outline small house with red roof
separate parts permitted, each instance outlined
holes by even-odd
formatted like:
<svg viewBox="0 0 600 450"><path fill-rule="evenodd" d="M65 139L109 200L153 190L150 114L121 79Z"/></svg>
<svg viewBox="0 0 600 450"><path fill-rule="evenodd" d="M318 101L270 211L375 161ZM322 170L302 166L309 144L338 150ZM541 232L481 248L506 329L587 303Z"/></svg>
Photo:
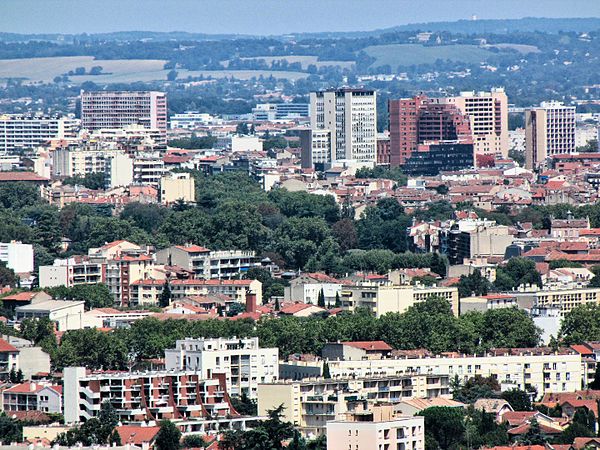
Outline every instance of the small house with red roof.
<svg viewBox="0 0 600 450"><path fill-rule="evenodd" d="M324 345L321 353L323 358L329 360L351 360L380 359L389 356L393 348L383 341L345 341L347 342L328 343Z"/></svg>
<svg viewBox="0 0 600 450"><path fill-rule="evenodd" d="M153 447L160 428L159 426L129 425L122 425L115 428L119 435L122 445L134 445L139 447L143 450L147 450Z"/></svg>
<svg viewBox="0 0 600 450"><path fill-rule="evenodd" d="M2 392L3 406L3 410L8 414L15 411L40 411L48 413L62 413L62 386L29 382L18 384L6 389Z"/></svg>
<svg viewBox="0 0 600 450"><path fill-rule="evenodd" d="M4 339L0 339L0 379L4 380L7 379L9 374L12 369L18 370L19 366L19 357L20 351Z"/></svg>
<svg viewBox="0 0 600 450"><path fill-rule="evenodd" d="M316 272L311 273L304 273L290 281L289 285L284 288L284 301L297 301L317 305L320 293L323 292L324 299L327 306L331 306L335 305L336 297L341 296L342 285L341 281L324 273Z"/></svg>
<svg viewBox="0 0 600 450"><path fill-rule="evenodd" d="M52 296L42 291L37 292L27 291L26 291L8 295L1 298L3 307L6 309L14 310L16 307L21 306L29 305L35 303L39 303L47 301L52 299Z"/></svg>

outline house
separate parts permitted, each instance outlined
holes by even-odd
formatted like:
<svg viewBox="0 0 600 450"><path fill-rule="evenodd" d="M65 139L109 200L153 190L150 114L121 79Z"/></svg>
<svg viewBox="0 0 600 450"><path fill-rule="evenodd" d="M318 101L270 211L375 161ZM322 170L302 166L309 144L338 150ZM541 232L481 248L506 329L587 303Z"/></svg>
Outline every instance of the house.
<svg viewBox="0 0 600 450"><path fill-rule="evenodd" d="M134 445L141 448L143 450L148 450L153 447L160 428L159 426L122 425L115 428L123 445Z"/></svg>
<svg viewBox="0 0 600 450"><path fill-rule="evenodd" d="M564 428L559 418L552 418L538 411L509 411L504 413L503 418L503 422L506 423L511 427L508 431L509 436L515 439L525 434L530 430L531 422L535 419L538 423L542 434L553 436L561 434L563 432Z"/></svg>
<svg viewBox="0 0 600 450"><path fill-rule="evenodd" d="M27 382L12 386L2 392L3 410L7 413L18 411L40 411L50 413L62 413L62 386L48 385L31 382Z"/></svg>
<svg viewBox="0 0 600 450"><path fill-rule="evenodd" d="M337 297L339 298L342 287L342 282L323 273L306 273L290 281L290 285L284 288L284 301L299 301L312 304L317 305L320 293L323 292L325 304L330 306L334 305Z"/></svg>
<svg viewBox="0 0 600 450"><path fill-rule="evenodd" d="M474 404L474 408L477 410L483 410L484 412L494 414L498 423L503 423L503 417L505 413L514 411L512 407L506 400L498 399L482 399L477 400Z"/></svg>
<svg viewBox="0 0 600 450"><path fill-rule="evenodd" d="M284 307L279 310L279 315L287 316L304 317L308 317L314 314L326 312L326 309L310 304L300 303L297 303Z"/></svg>
<svg viewBox="0 0 600 450"><path fill-rule="evenodd" d="M448 398L440 397L435 397L433 398L418 398L406 399L401 401L395 405L394 410L397 413L403 416L413 416L426 409L432 407L441 407L462 408L466 408L465 404Z"/></svg>
<svg viewBox="0 0 600 450"><path fill-rule="evenodd" d="M346 342L328 343L324 345L321 355L325 360L360 360L372 358L380 359L380 358L389 356L393 348L383 341L356 341L354 342Z"/></svg>
<svg viewBox="0 0 600 450"><path fill-rule="evenodd" d="M21 292L9 295L1 298L2 302L4 308L14 310L18 306L23 306L44 301L52 300L52 296L43 291L35 292L27 291L25 292Z"/></svg>

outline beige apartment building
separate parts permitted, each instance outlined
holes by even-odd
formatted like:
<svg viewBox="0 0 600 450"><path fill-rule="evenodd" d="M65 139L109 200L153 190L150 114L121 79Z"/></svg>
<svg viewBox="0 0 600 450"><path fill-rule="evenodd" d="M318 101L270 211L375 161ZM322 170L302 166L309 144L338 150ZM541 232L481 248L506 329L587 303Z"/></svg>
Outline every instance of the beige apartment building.
<svg viewBox="0 0 600 450"><path fill-rule="evenodd" d="M378 317L390 313L403 313L410 307L418 303L423 302L432 297L439 297L447 299L450 303L453 314L458 316L459 310L459 302L458 289L455 287L434 287L414 286L380 285L376 283L362 283L355 285L348 285L343 287L340 295L341 307L346 310L353 311L358 308L368 308Z"/></svg>
<svg viewBox="0 0 600 450"><path fill-rule="evenodd" d="M432 99L432 101L443 104L450 104L456 106L462 114L469 117L471 128L475 154L498 155L507 156L509 147L508 118L508 100L503 88L494 88L489 92L475 92L471 91L461 92L459 96Z"/></svg>
<svg viewBox="0 0 600 450"><path fill-rule="evenodd" d="M563 317L574 308L586 304L600 304L600 288L578 288L576 289L568 289L546 290L537 291L533 295L533 305L538 308L554 308L560 310L560 316Z"/></svg>
<svg viewBox="0 0 600 450"><path fill-rule="evenodd" d="M378 403L392 403L411 398L448 396L450 380L448 375L420 375L408 374L374 377L343 377L326 380L322 378L304 381L282 381L258 385L258 416L266 415L267 411L283 404L284 408L282 420L291 422L306 436L316 436L325 434L327 422L333 420L343 420L346 413L351 412L365 405L372 406Z"/></svg>
<svg viewBox="0 0 600 450"><path fill-rule="evenodd" d="M377 405L367 410L357 411L346 414L345 420L328 421L326 430L327 436L327 450L333 450L413 450L425 450L425 434L424 417L417 416L411 417L403 417L396 414L392 405Z"/></svg>
<svg viewBox="0 0 600 450"><path fill-rule="evenodd" d="M160 200L163 205L170 205L180 200L186 203L191 203L195 202L195 179L188 173L168 173L160 179Z"/></svg>
<svg viewBox="0 0 600 450"><path fill-rule="evenodd" d="M575 107L566 106L558 102L542 102L540 107L528 109L525 114L526 130L525 140L526 144L526 168L534 169L548 157L553 155L574 153L576 151L575 124Z"/></svg>
<svg viewBox="0 0 600 450"><path fill-rule="evenodd" d="M404 357L360 360L328 361L330 374L334 378L382 376L395 376L401 374L447 375L452 379L457 375L462 382L476 375L496 378L504 389L517 388L523 390L535 388L538 396L551 392L573 392L588 384L587 375L583 369L581 355L567 348L554 353L550 348L539 348L506 350L502 349L492 350L484 355L460 355L439 357ZM324 361L320 360L315 362L297 361L280 363L280 378L298 379L304 376L319 376Z"/></svg>

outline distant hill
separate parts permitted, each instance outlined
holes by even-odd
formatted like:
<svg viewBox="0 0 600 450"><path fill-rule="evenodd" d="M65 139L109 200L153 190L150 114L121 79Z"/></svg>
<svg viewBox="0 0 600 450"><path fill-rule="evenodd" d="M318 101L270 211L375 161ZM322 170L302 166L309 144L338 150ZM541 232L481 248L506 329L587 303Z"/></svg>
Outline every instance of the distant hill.
<svg viewBox="0 0 600 450"><path fill-rule="evenodd" d="M450 22L440 22L418 23L368 31L342 32L295 33L267 37L279 39L309 39L354 38L377 36L388 33L414 31L444 31L463 34L505 34L524 31L536 31L548 33L569 32L586 32L600 30L600 18L531 18L512 19L461 20ZM263 38L267 36L231 34L216 34L194 33L181 31L165 32L139 31L118 32L91 34L62 34L58 33L44 34L21 34L0 32L0 42L48 41L67 44L76 41L94 41L98 40L113 41L130 41L145 40L154 41L185 40L196 41L240 39L245 38Z"/></svg>

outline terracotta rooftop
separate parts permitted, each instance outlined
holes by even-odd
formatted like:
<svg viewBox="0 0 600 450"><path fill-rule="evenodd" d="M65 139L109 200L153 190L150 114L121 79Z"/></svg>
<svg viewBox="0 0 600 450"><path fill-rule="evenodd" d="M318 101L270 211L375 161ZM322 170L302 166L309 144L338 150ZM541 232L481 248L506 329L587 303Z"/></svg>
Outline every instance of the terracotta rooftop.
<svg viewBox="0 0 600 450"><path fill-rule="evenodd" d="M145 426L123 425L115 428L120 437L121 442L123 445L132 444L140 446L145 443L149 443L153 441L160 430L160 426Z"/></svg>
<svg viewBox="0 0 600 450"><path fill-rule="evenodd" d="M4 339L0 339L0 353L10 353L19 352L19 350L10 344L5 340Z"/></svg>
<svg viewBox="0 0 600 450"><path fill-rule="evenodd" d="M49 179L41 176L33 172L21 171L10 172L9 170L4 172L0 172L0 182L7 182L30 181L35 181L46 182L50 181Z"/></svg>
<svg viewBox="0 0 600 450"><path fill-rule="evenodd" d="M387 351L391 351L392 347L387 344L386 342L382 341L347 341L345 342L341 342L341 344L368 351L370 350Z"/></svg>

